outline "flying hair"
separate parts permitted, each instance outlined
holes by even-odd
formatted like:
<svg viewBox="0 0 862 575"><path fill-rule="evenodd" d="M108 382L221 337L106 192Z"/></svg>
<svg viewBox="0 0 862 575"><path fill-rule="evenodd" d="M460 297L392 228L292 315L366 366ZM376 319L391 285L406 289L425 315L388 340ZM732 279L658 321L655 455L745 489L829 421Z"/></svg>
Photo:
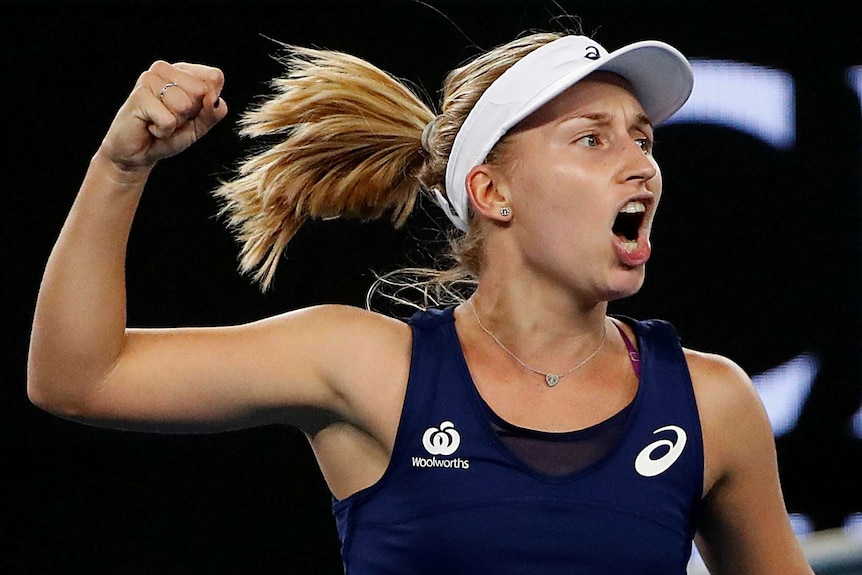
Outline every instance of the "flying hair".
<svg viewBox="0 0 862 575"><path fill-rule="evenodd" d="M243 114L240 120L240 135L252 138L279 138L272 146L265 146L241 161L236 179L220 182L214 194L222 203L220 210L241 246L240 269L259 283L264 290L269 288L285 247L307 219L355 218L366 222L388 216L396 228L405 224L421 188L416 176L425 156L421 140L423 130L434 117L432 110L406 85L366 61L344 53L282 44L287 54L278 58L285 66L287 72L270 83L275 93Z"/></svg>

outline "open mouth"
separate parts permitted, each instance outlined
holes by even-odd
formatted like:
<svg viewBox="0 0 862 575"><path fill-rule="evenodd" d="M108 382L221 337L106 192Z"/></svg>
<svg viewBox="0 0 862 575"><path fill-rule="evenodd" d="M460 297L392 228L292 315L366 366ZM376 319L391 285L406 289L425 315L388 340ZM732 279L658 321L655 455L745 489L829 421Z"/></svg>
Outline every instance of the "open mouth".
<svg viewBox="0 0 862 575"><path fill-rule="evenodd" d="M639 231L644 219L646 211L646 206L641 200L634 200L625 204L616 217L612 229L613 233L620 238L624 248L630 252L637 247Z"/></svg>

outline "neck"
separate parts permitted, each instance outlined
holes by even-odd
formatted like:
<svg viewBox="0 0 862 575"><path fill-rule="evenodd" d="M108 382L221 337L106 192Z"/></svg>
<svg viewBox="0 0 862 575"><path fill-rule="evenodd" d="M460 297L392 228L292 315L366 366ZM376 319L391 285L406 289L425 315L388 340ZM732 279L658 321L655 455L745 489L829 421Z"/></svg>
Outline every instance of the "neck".
<svg viewBox="0 0 862 575"><path fill-rule="evenodd" d="M545 286L541 281L517 282L510 277L495 281L494 277L483 276L472 299L485 325L504 332L528 334L551 341L557 341L562 337L576 337L600 332L607 310L607 301L587 301L557 285Z"/></svg>
<svg viewBox="0 0 862 575"><path fill-rule="evenodd" d="M564 373L579 361L589 357L601 346L605 334L607 302L585 306L571 298L555 298L539 292L526 292L515 289L512 283L501 284L507 289L494 289L487 283L482 282L470 302L475 309L474 325L482 332L479 342L485 337L493 345L500 345L519 360L542 372ZM467 314L473 315L472 310L467 309L464 316L467 321L471 319Z"/></svg>
<svg viewBox="0 0 862 575"><path fill-rule="evenodd" d="M585 365L593 359L600 351L604 343L607 331L607 321L604 322L602 334L599 344L591 353L579 362L568 369L564 372L559 372L556 370L548 371L533 367L522 360L504 344L482 323L474 304L471 298L468 303L481 330L486 334L504 351L523 368L531 372L544 376L547 384L552 387L556 386L561 379L572 373Z"/></svg>

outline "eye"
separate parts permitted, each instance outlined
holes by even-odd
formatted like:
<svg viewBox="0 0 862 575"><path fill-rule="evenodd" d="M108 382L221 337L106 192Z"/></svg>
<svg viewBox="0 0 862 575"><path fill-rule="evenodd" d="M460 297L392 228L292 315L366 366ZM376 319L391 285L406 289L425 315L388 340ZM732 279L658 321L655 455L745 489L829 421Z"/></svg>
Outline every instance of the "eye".
<svg viewBox="0 0 862 575"><path fill-rule="evenodd" d="M580 137L576 141L577 144L585 146L589 148L595 148L599 146L600 142L598 135L594 134L591 134Z"/></svg>
<svg viewBox="0 0 862 575"><path fill-rule="evenodd" d="M654 144L649 138L643 137L645 138L636 138L636 142L641 149L645 154L649 154L653 151Z"/></svg>

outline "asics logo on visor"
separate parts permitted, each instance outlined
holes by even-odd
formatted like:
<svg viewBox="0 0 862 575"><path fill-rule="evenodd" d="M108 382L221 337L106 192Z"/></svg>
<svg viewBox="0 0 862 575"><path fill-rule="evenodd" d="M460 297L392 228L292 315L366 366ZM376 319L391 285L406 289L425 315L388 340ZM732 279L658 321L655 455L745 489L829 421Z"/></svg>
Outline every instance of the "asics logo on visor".
<svg viewBox="0 0 862 575"><path fill-rule="evenodd" d="M601 55L597 46L588 46L586 49L586 53L584 57L591 60L596 60L600 59Z"/></svg>

